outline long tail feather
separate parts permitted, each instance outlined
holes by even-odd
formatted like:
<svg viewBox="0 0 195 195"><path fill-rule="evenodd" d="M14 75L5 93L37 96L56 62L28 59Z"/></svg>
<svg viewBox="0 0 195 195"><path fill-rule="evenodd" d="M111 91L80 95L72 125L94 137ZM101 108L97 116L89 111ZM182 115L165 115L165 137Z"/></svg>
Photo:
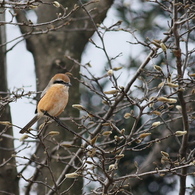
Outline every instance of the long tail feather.
<svg viewBox="0 0 195 195"><path fill-rule="evenodd" d="M28 132L28 130L32 125L38 121L40 117L37 115L26 125L26 126L21 129L19 133L23 133L22 134L26 132Z"/></svg>

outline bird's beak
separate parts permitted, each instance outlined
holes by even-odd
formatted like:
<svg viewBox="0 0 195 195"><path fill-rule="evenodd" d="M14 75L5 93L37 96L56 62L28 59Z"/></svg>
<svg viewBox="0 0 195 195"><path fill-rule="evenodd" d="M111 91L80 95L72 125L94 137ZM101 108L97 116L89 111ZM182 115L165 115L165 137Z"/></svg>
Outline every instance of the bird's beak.
<svg viewBox="0 0 195 195"><path fill-rule="evenodd" d="M67 86L71 87L73 85L71 83L67 83Z"/></svg>

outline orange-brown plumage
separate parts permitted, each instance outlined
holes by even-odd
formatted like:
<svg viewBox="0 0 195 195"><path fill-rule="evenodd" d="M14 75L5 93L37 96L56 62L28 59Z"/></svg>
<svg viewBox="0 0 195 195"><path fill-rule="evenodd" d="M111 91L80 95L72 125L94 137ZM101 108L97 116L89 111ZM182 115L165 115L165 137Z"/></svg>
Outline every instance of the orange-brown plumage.
<svg viewBox="0 0 195 195"><path fill-rule="evenodd" d="M69 77L65 74L56 74L50 81L46 88L44 90L41 95L41 98L37 106L37 115L22 129L21 129L20 133L24 133L25 132L40 118L44 115L44 112L46 112L50 115L56 117L60 115L64 110L68 102L69 93L68 92L69 86L71 86Z"/></svg>
<svg viewBox="0 0 195 195"><path fill-rule="evenodd" d="M37 108L37 112L39 113L43 111L47 111L48 114L55 117L61 114L65 108L67 104L68 100L68 90L64 90L64 86L62 86L59 84L55 84L55 85L50 87L46 93L39 102Z"/></svg>

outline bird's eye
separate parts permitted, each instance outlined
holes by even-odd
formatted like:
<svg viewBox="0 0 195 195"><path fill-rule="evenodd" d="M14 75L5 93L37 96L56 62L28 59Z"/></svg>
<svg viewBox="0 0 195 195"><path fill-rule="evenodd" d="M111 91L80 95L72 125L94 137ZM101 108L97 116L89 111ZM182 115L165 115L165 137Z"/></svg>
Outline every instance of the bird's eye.
<svg viewBox="0 0 195 195"><path fill-rule="evenodd" d="M67 86L71 86L72 85L68 82L66 82L62 80L55 80L53 84L62 84Z"/></svg>
<svg viewBox="0 0 195 195"><path fill-rule="evenodd" d="M53 84L64 84L64 81L62 80L55 80Z"/></svg>

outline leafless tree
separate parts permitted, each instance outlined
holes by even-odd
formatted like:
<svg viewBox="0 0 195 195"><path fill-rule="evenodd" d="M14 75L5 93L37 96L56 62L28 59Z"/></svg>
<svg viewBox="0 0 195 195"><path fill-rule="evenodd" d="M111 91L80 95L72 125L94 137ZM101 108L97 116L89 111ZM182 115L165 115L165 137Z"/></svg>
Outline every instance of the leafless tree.
<svg viewBox="0 0 195 195"><path fill-rule="evenodd" d="M66 114L58 119L48 115L49 120L39 122L37 129L21 137L21 145L16 148L13 154L13 148L5 148L12 153L1 161L1 167L5 168L16 161L11 161L16 155L19 159L15 167L22 165L20 159L24 161L22 170L18 174L18 178L26 182L25 194L29 194L34 190L39 194L134 194L143 194L143 190L138 187L150 182L158 180L166 184L166 180L171 177L174 182L179 178L179 194L194 194L194 186L187 188L186 180L188 176L193 180L194 156L194 79L195 75L194 58L195 51L194 46L194 29L195 5L193 1L181 1L175 0L142 2L143 6L148 5L154 5L166 15L167 24L162 33L153 37L146 37L143 42L136 29L124 27L121 21L116 22L111 26L105 26L102 22L110 6L121 2L105 1L36 1L8 1L0 2L4 13L9 9L12 16L12 21L1 21L1 25L16 25L20 27L22 33L21 37L26 41L28 50L32 52L35 61L36 73L39 82L37 86L38 91L43 90L51 76L58 72L70 72L73 87L70 92L70 99ZM144 57L138 59L134 56L132 62L136 61L138 66L129 65L129 61L123 66L116 66L115 62L119 56L113 57L109 56L105 43L105 35L110 32L120 33L125 32L134 37L134 42L128 41L132 48L139 47ZM81 64L81 56L85 46L89 42L102 51L108 60L101 76L94 76L90 63ZM12 92L0 99L2 116L5 107L11 102L18 98L29 96L29 93L20 92L20 94ZM11 127L11 122L5 122L3 118L0 123L5 126L1 131L1 137L13 141L13 135L5 131ZM34 142L36 146L36 151L30 158L20 155L20 151L29 151L28 145ZM26 11L34 9L38 19L36 23L26 17ZM126 71L132 72L129 77L125 78L126 84L122 87L119 80ZM91 38L95 31L102 45L99 45ZM23 172L31 166L32 172L30 177L25 176ZM3 48L8 42L3 42L0 47ZM95 104L92 97L97 97ZM31 98L37 94L30 94ZM15 17L18 22L13 22ZM105 89L109 86L110 90ZM6 91L3 87L2 92Z"/></svg>

